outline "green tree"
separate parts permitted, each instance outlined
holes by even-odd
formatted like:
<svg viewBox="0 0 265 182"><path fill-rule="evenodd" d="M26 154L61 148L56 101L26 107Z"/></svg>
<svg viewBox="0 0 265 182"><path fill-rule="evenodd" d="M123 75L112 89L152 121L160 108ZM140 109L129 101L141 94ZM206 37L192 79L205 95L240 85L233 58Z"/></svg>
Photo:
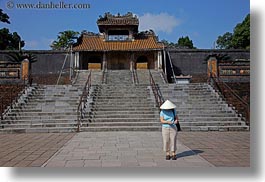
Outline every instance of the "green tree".
<svg viewBox="0 0 265 182"><path fill-rule="evenodd" d="M196 48L193 46L193 44L192 40L190 40L190 39L187 35L186 37L183 37L179 38L178 43L177 41L177 46L180 47L192 49Z"/></svg>
<svg viewBox="0 0 265 182"><path fill-rule="evenodd" d="M0 10L0 22L6 23L10 24L9 17L6 13L5 14L1 8Z"/></svg>
<svg viewBox="0 0 265 182"><path fill-rule="evenodd" d="M232 39L232 43L234 47L234 48L239 49L249 49L250 47L250 14L248 14L242 23L237 24L235 28L234 29L234 33Z"/></svg>
<svg viewBox="0 0 265 182"><path fill-rule="evenodd" d="M74 42L74 38L75 40L79 34L80 33L75 31L69 30L63 32L59 32L59 35L57 36L57 40L52 42L53 43L49 46L54 50L65 50L69 48L71 44L75 43Z"/></svg>
<svg viewBox="0 0 265 182"><path fill-rule="evenodd" d="M224 35L220 36L218 36L218 38L216 42L217 43L217 47L221 49L250 49L250 14L248 14L245 18L242 23L237 24L233 31L233 33L226 32Z"/></svg>
<svg viewBox="0 0 265 182"><path fill-rule="evenodd" d="M26 42L22 41L20 36L19 36L17 32L12 32L14 33L9 32L9 29L5 28L1 28L3 29L0 29L0 50L17 50L23 47L24 47L25 43ZM10 24L9 17L6 13L5 14L1 8L0 10L0 22L6 23Z"/></svg>
<svg viewBox="0 0 265 182"><path fill-rule="evenodd" d="M217 48L224 49L229 49L233 48L232 42L233 34L229 32L226 32L223 36L219 36L216 42L217 46Z"/></svg>
<svg viewBox="0 0 265 182"><path fill-rule="evenodd" d="M8 31L10 30L6 28L2 28L1 30L0 28L0 50L20 50L18 49L24 47L25 43L25 42L21 40L21 38L16 31L12 33Z"/></svg>

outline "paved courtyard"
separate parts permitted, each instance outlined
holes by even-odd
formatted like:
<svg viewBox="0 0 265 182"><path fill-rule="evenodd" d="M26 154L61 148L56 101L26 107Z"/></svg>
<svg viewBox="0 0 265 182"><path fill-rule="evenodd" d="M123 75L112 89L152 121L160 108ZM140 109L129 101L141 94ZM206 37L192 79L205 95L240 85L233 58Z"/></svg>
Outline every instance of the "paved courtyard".
<svg viewBox="0 0 265 182"><path fill-rule="evenodd" d="M162 150L162 140L160 132L83 132L79 133L55 133L51 134L47 133L31 134L0 134L0 166L5 167L250 167L250 132L180 132L178 136L178 157L177 161L165 161L165 154Z"/></svg>

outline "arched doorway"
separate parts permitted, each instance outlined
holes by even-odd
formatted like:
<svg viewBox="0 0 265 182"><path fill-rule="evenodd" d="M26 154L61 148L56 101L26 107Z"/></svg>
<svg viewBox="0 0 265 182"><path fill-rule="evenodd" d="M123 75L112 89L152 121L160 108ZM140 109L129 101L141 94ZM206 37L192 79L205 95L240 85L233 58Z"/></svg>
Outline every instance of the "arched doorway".
<svg viewBox="0 0 265 182"><path fill-rule="evenodd" d="M136 65L136 69L148 69L148 58L145 56L140 56L137 58Z"/></svg>

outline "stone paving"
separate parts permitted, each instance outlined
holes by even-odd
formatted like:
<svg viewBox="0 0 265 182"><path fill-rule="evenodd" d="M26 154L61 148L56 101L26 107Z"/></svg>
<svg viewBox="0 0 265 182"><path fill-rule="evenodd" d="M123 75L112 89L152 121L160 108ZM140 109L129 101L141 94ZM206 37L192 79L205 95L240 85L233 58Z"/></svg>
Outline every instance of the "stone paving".
<svg viewBox="0 0 265 182"><path fill-rule="evenodd" d="M214 165L218 167L250 167L250 132L184 132L179 135L179 140L184 144L190 148L195 152L196 152L205 159Z"/></svg>
<svg viewBox="0 0 265 182"><path fill-rule="evenodd" d="M29 134L0 134L0 166L3 167L92 167L215 167L250 167L250 132L180 132L178 136L178 161L165 161L165 154L162 150L162 140L160 132L84 132L82 133L61 133L51 134L47 133Z"/></svg>
<svg viewBox="0 0 265 182"><path fill-rule="evenodd" d="M213 165L192 151L187 147L178 142L178 161L165 161L165 154L162 150L162 137L161 132L88 132L86 133L79 133L72 138L55 156L44 165L46 167L211 167Z"/></svg>

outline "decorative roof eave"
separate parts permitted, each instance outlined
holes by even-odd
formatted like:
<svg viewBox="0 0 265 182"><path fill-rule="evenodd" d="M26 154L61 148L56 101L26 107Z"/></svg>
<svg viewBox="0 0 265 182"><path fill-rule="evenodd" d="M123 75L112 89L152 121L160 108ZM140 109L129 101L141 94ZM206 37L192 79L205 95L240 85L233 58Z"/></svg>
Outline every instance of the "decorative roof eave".
<svg viewBox="0 0 265 182"><path fill-rule="evenodd" d="M138 38L131 41L105 41L104 37L102 36L93 36L83 35L74 46L74 51L146 51L163 50L164 46L157 42L156 37L151 35L148 35L142 38Z"/></svg>
<svg viewBox="0 0 265 182"><path fill-rule="evenodd" d="M164 49L162 48L157 48L153 49L139 49L123 50L103 50L93 49L89 50L83 49L73 49L74 52L137 52L152 51L160 51Z"/></svg>

